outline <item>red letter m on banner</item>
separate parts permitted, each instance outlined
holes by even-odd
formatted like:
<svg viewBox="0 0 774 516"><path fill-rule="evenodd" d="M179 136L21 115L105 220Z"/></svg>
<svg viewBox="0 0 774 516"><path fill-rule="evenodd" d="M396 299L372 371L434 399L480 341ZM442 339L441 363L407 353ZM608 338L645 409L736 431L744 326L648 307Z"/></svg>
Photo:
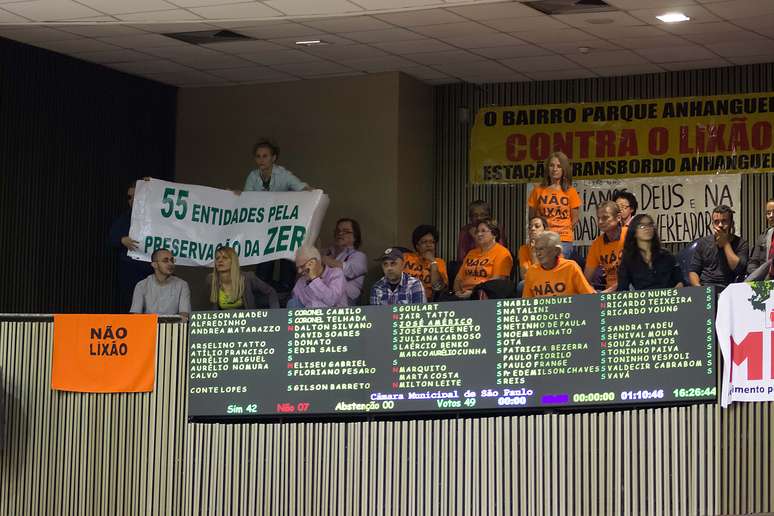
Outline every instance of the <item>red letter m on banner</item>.
<svg viewBox="0 0 774 516"><path fill-rule="evenodd" d="M731 338L731 381L733 378L734 366L740 365L747 359L747 380L762 380L763 347L762 332L750 332L738 345L734 340L733 335Z"/></svg>

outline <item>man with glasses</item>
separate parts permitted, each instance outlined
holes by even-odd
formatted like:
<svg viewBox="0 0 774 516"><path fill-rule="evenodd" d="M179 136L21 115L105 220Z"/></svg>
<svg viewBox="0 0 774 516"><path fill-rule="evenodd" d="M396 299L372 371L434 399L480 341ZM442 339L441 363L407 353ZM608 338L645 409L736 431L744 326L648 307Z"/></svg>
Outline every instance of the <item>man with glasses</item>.
<svg viewBox="0 0 774 516"><path fill-rule="evenodd" d="M605 201L597 207L597 220L598 226L602 233L593 241L588 253L584 273L587 280L593 284L596 284L595 278L599 277L599 283L604 286L604 292L614 292L617 287L617 273L620 262L627 228L621 226L621 214L618 205L612 201Z"/></svg>
<svg viewBox="0 0 774 516"><path fill-rule="evenodd" d="M403 253L403 271L421 281L425 290L425 295L428 300L432 300L445 291L448 284L448 277L446 265L443 259L436 256L436 246L439 234L434 225L421 225L414 229L412 236L412 242L416 252Z"/></svg>
<svg viewBox="0 0 774 516"><path fill-rule="evenodd" d="M187 282L173 275L175 268L175 258L168 249L161 248L154 251L151 257L151 266L154 272L143 280L138 282L134 290L133 298L130 313L154 313L162 315L172 315L179 314L183 321L187 321L191 311L190 290Z"/></svg>
<svg viewBox="0 0 774 516"><path fill-rule="evenodd" d="M621 191L616 194L613 200L618 205L621 215L623 227L628 227L633 217L637 214L638 204L636 197L631 193L627 191Z"/></svg>
<svg viewBox="0 0 774 516"><path fill-rule="evenodd" d="M297 252L295 262L299 276L292 291L292 296L287 305L288 308L319 308L348 307L348 302L346 291L346 279L342 268L325 266L318 249L311 246L302 246Z"/></svg>

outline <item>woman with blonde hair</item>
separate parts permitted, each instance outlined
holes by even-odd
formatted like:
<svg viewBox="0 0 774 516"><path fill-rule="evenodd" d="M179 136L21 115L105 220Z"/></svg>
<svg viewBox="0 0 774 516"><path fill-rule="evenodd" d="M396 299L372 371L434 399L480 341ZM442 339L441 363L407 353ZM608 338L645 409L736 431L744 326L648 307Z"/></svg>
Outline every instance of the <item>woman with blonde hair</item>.
<svg viewBox="0 0 774 516"><path fill-rule="evenodd" d="M574 237L573 229L579 218L579 212L581 201L577 191L572 185L572 176L571 167L567 156L563 153L558 151L550 154L545 162L544 176L540 185L534 188L528 200L530 220L537 215L544 217L548 222L548 230L560 235L563 254L566 258L572 253Z"/></svg>
<svg viewBox="0 0 774 516"><path fill-rule="evenodd" d="M256 295L268 297L269 308L279 308L279 303L277 292L269 285L251 273L245 273L240 270L239 259L233 247L221 247L215 253L213 273L207 276L210 287L210 301L213 310L244 309L250 309L257 308Z"/></svg>

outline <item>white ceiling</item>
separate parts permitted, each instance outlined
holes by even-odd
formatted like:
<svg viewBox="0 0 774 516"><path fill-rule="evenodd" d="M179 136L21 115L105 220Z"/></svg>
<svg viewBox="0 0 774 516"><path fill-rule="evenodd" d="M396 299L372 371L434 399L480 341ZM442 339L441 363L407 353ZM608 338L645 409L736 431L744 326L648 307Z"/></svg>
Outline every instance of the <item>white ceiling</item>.
<svg viewBox="0 0 774 516"><path fill-rule="evenodd" d="M774 0L606 0L617 12L548 16L518 1L461 0L0 0L0 36L176 86L205 86L288 81L324 77L347 76L400 70L428 83L549 80L648 73L774 61ZM196 46L168 38L161 33L227 28L257 40ZM689 22L666 25L654 17L670 10L681 11L693 19ZM300 47L294 43L300 39L322 39L328 46ZM584 55L579 47L591 49Z"/></svg>

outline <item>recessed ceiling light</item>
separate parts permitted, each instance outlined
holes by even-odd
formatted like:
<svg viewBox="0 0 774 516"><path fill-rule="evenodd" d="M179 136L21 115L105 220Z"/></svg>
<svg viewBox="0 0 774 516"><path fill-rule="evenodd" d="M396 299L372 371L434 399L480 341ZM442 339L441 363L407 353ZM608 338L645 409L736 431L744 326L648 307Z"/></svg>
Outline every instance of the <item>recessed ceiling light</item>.
<svg viewBox="0 0 774 516"><path fill-rule="evenodd" d="M655 17L659 20L668 23L673 23L687 21L691 19L684 14L677 12L671 12L660 16Z"/></svg>
<svg viewBox="0 0 774 516"><path fill-rule="evenodd" d="M307 46L311 46L326 45L327 43L321 40L303 40L301 41L296 41L295 43L296 45Z"/></svg>

